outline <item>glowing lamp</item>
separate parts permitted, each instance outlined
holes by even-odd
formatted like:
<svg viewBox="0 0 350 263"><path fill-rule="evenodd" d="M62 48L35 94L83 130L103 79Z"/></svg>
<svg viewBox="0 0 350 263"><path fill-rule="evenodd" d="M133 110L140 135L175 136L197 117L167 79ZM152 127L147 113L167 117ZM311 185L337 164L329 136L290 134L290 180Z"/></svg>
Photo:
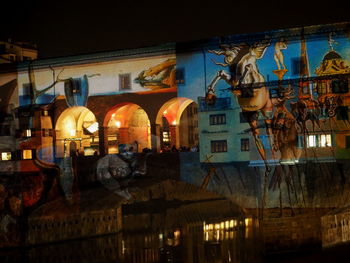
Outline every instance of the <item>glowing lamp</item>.
<svg viewBox="0 0 350 263"><path fill-rule="evenodd" d="M120 121L116 121L115 124L116 127L119 128L121 127L121 122Z"/></svg>
<svg viewBox="0 0 350 263"><path fill-rule="evenodd" d="M70 136L76 136L76 130L72 129L71 131L70 129Z"/></svg>
<svg viewBox="0 0 350 263"><path fill-rule="evenodd" d="M176 125L177 123L175 119L172 123L172 125Z"/></svg>

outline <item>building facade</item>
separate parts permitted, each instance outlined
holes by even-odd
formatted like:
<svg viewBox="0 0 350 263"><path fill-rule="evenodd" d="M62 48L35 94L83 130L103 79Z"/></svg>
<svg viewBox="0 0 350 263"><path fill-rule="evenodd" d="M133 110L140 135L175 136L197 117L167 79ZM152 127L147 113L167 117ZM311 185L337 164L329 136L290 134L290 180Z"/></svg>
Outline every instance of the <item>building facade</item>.
<svg viewBox="0 0 350 263"><path fill-rule="evenodd" d="M350 124L349 117L350 95L350 47L349 22L265 32L249 35L235 35L188 43L163 45L155 47L22 62L15 68L4 68L0 73L1 112L0 163L1 204L13 197L12 205L0 207L14 214L22 212L14 204L29 208L43 199L46 185L45 181L49 172L58 171L62 185L68 182L69 191L63 186L67 197L72 189L74 157L97 158L126 151L163 153L180 150L180 176L182 180L228 196L243 207L276 207L282 204L292 207L336 206L338 198L328 200L328 196L337 196L338 190L348 183L350 148ZM323 193L323 185L332 173L339 188L334 188L331 193ZM20 189L15 183L22 181ZM314 174L324 174L316 178Z"/></svg>

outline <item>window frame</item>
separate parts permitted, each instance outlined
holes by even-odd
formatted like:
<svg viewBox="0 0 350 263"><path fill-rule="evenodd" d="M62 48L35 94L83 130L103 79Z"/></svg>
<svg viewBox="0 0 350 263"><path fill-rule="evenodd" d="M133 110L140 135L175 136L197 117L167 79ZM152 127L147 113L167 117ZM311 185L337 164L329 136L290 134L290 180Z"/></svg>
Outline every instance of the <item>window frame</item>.
<svg viewBox="0 0 350 263"><path fill-rule="evenodd" d="M211 142L210 140L211 152L212 153L223 153L228 152L228 149L227 140L212 140Z"/></svg>
<svg viewBox="0 0 350 263"><path fill-rule="evenodd" d="M249 138L241 138L241 152L245 152L250 151L250 142Z"/></svg>
<svg viewBox="0 0 350 263"><path fill-rule="evenodd" d="M227 123L226 120L226 114L224 113L220 114L213 114L209 115L209 125L225 125Z"/></svg>
<svg viewBox="0 0 350 263"><path fill-rule="evenodd" d="M124 74L119 74L119 91L128 91L132 89L131 80L131 73L122 73ZM129 86L125 88L125 79L129 79L128 80L127 86Z"/></svg>

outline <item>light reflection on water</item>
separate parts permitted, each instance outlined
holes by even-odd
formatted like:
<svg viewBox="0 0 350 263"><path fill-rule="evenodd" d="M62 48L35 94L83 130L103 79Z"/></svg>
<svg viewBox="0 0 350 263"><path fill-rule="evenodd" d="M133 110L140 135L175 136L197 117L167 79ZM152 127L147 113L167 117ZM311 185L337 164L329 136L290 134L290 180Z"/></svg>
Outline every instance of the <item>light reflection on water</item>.
<svg viewBox="0 0 350 263"><path fill-rule="evenodd" d="M219 200L221 201L193 203L162 209L157 209L149 213L131 209L123 209L122 229L119 233L105 236L35 247L27 250L18 262L42 262L59 263L106 262L139 263L162 262L174 262L197 263L206 262L210 263L225 262L246 263L253 262L259 262L259 245L257 233L257 220L250 217L245 217L233 210L227 200ZM0 258L2 263L15 262L14 257Z"/></svg>

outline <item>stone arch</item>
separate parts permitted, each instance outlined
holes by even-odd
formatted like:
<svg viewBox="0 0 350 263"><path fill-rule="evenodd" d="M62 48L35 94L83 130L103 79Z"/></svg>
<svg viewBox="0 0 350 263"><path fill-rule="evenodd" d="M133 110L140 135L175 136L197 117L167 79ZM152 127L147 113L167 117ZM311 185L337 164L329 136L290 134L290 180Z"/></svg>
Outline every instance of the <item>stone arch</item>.
<svg viewBox="0 0 350 263"><path fill-rule="evenodd" d="M56 157L66 157L72 155L70 147L70 142L73 141L76 143L76 148L80 154L85 155L93 155L98 149L98 131L99 127L95 116L88 108L81 106L77 106L68 108L62 112L58 118L55 126L56 138Z"/></svg>
<svg viewBox="0 0 350 263"><path fill-rule="evenodd" d="M139 152L146 148L151 148L150 121L147 112L141 107L138 104L126 102L113 106L107 113L104 119L103 124L106 130L105 135L106 133L107 151L110 154L117 153L128 145L133 145L134 151Z"/></svg>
<svg viewBox="0 0 350 263"><path fill-rule="evenodd" d="M198 144L198 120L197 111L198 107L196 103L192 100L188 98L178 97L170 100L163 104L158 113L156 119L156 124L160 126L160 133L161 147L166 148L169 146L176 146L176 148L183 146L187 148L194 146ZM191 108L195 109L194 114L196 116L184 116L183 113L188 111L191 104ZM196 139L188 139L193 137Z"/></svg>

